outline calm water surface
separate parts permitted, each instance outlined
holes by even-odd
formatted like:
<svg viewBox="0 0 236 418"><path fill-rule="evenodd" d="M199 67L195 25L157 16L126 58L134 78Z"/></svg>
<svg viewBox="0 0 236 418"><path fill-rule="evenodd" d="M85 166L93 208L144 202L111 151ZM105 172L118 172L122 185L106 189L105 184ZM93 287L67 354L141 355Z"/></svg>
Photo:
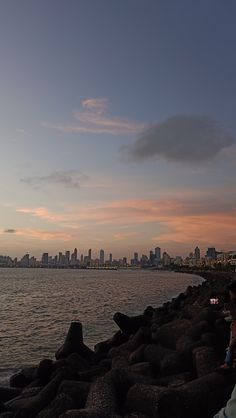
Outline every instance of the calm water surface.
<svg viewBox="0 0 236 418"><path fill-rule="evenodd" d="M60 270L38 269L0 269L0 312L1 316L0 327L0 383L6 382L6 378L22 365L37 364L41 359L46 357L53 358L55 352L63 341L71 321L78 319L83 322L84 342L92 348L98 342L111 336L118 329L112 319L114 312L120 311L129 315L140 314L149 305L156 307L176 296L189 285L195 285L201 283L202 279L197 276L180 273L138 270L107 270Z"/></svg>

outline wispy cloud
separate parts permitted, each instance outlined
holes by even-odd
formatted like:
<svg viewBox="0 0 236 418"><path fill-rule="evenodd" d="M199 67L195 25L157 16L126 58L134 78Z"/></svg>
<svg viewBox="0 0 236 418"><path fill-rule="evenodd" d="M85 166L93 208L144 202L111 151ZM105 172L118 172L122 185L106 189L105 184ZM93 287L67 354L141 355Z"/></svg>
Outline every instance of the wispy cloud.
<svg viewBox="0 0 236 418"><path fill-rule="evenodd" d="M71 170L67 171L56 171L48 175L44 176L37 176L22 178L20 181L25 183L36 188L47 185L60 185L66 188L76 189L80 189L81 185L88 180L88 176L76 170Z"/></svg>
<svg viewBox="0 0 236 418"><path fill-rule="evenodd" d="M140 234L139 232L122 232L114 234L114 237L113 237L116 241L120 241L125 240L131 238L136 238L141 235Z"/></svg>
<svg viewBox="0 0 236 418"><path fill-rule="evenodd" d="M44 207L28 208L26 207L17 209L18 212L32 216L55 223L67 225L71 223L77 227L83 223L107 225L110 224L124 225L140 223L147 223L161 221L175 217L186 217L191 216L195 217L202 216L208 216L224 214L231 214L235 212L236 199L236 195L235 191L230 193L219 190L218 196L215 196L209 192L207 196L204 192L202 195L193 193L189 198L185 195L181 200L181 197L171 198L147 199L120 200L109 202L99 206L93 203L84 207L75 208L69 212L65 213L56 213Z"/></svg>
<svg viewBox="0 0 236 418"><path fill-rule="evenodd" d="M103 206L92 206L85 209L79 209L77 213L81 222L86 222L90 224L113 225L129 225L168 221L174 217L182 218L190 216L208 216L224 214L230 214L234 213L234 209L236 202L236 195L229 195L222 193L216 198L209 193L205 201L205 197L198 196L194 198L193 195L191 200L186 198L178 198L168 199L164 198L156 199L147 199L125 200L110 202Z"/></svg>
<svg viewBox="0 0 236 418"><path fill-rule="evenodd" d="M91 111L102 114L106 112L108 108L108 99L106 98L89 98L81 101L81 103L82 107Z"/></svg>
<svg viewBox="0 0 236 418"><path fill-rule="evenodd" d="M78 214L79 213L56 213L44 207L29 208L25 207L23 208L18 208L16 211L23 214L35 217L47 222L56 224L57 226L65 228L73 229L77 230L80 226L80 220Z"/></svg>
<svg viewBox="0 0 236 418"><path fill-rule="evenodd" d="M64 223L65 223L71 219L69 215L65 214L60 214L54 213L46 208L42 207L32 208L28 208L24 207L26 208L19 208L18 207L17 212L25 214L28 214L51 222Z"/></svg>
<svg viewBox="0 0 236 418"><path fill-rule="evenodd" d="M26 137L30 137L32 135L23 128L17 128L16 131L18 133L21 135Z"/></svg>
<svg viewBox="0 0 236 418"><path fill-rule="evenodd" d="M14 229L8 228L10 229L6 229L5 228L4 233L10 234L13 234L17 232L17 231L18 230Z"/></svg>
<svg viewBox="0 0 236 418"><path fill-rule="evenodd" d="M51 240L53 240L58 241L56 240L65 241L69 241L74 238L73 235L63 232L42 230L30 229L22 229L18 231L17 230L17 235L44 241Z"/></svg>
<svg viewBox="0 0 236 418"><path fill-rule="evenodd" d="M108 100L105 98L95 99L97 98L89 98L81 101L82 110L76 111L73 112L74 122L70 123L56 125L52 124L46 126L53 128L66 133L75 133L73 134L82 133L105 134L117 135L122 134L139 134L146 126L146 124L133 121L123 118L111 116L108 113Z"/></svg>
<svg viewBox="0 0 236 418"><path fill-rule="evenodd" d="M200 163L203 161L212 160L224 150L231 146L235 143L235 139L215 122L209 118L204 116L191 116L181 115L172 117L161 123L155 124L145 130L132 146L124 150L135 160L143 160L157 158L163 158L169 161L175 161L195 163Z"/></svg>
<svg viewBox="0 0 236 418"><path fill-rule="evenodd" d="M7 233L14 234L15 238L17 236L26 238L39 240L46 241L50 240L53 241L69 241L73 239L74 239L74 235L67 232L61 231L42 230L38 229L22 228L20 228L16 230L10 230L13 232L7 232L7 230L0 230L0 235L3 235Z"/></svg>
<svg viewBox="0 0 236 418"><path fill-rule="evenodd" d="M139 227L143 230L148 227L150 239L154 237L158 242L163 243L171 242L180 243L191 243L196 242L208 244L215 243L220 243L225 246L236 245L236 229L231 226L234 225L236 217L236 195L235 191L227 191L219 190L218 196L214 196L211 192L207 195L203 192L202 196L198 193L189 197L166 199L167 198L151 199L125 200L109 202L99 206L94 204L89 206L75 208L70 213L62 214L57 214L45 208L24 208L18 209L19 212L42 219L48 222L53 223L62 228L72 236L74 233L72 227L76 231L79 227L81 237L88 232L92 234L95 240L95 231L106 231L112 242L116 241L137 239L140 233ZM121 226L125 231L120 231ZM151 225L151 232L148 226Z"/></svg>
<svg viewBox="0 0 236 418"><path fill-rule="evenodd" d="M231 227L235 223L236 213L222 213L217 214L193 216L174 216L165 220L165 229L154 238L156 240L160 243L164 242L186 243L197 243L206 245L221 245L221 247L229 248L236 247L236 229Z"/></svg>

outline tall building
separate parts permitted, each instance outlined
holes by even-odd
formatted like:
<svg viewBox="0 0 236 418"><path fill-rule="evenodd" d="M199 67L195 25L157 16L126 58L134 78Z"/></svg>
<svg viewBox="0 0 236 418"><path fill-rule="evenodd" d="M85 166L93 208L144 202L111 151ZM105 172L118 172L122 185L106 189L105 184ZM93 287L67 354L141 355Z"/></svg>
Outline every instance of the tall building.
<svg viewBox="0 0 236 418"><path fill-rule="evenodd" d="M59 252L58 261L59 265L62 265L63 263L63 256L62 252Z"/></svg>
<svg viewBox="0 0 236 418"><path fill-rule="evenodd" d="M128 263L127 262L127 257L123 257L122 264L123 267L126 267Z"/></svg>
<svg viewBox="0 0 236 418"><path fill-rule="evenodd" d="M211 259L212 259L216 260L217 256L217 252L215 248L216 247L209 247L207 250L206 256Z"/></svg>
<svg viewBox="0 0 236 418"><path fill-rule="evenodd" d="M140 262L142 267L143 266L148 266L149 260L147 255L143 254L141 257Z"/></svg>
<svg viewBox="0 0 236 418"><path fill-rule="evenodd" d="M170 266L171 262L171 259L168 253L166 252L164 252L163 255L163 267L167 267Z"/></svg>
<svg viewBox="0 0 236 418"><path fill-rule="evenodd" d="M134 253L134 259L135 263L138 263L138 253Z"/></svg>
<svg viewBox="0 0 236 418"><path fill-rule="evenodd" d="M105 261L105 254L103 249L101 249L100 252L100 257L99 262L100 260L100 265L103 266Z"/></svg>
<svg viewBox="0 0 236 418"><path fill-rule="evenodd" d="M154 252L151 250L149 254L149 261L152 266L154 264L155 256Z"/></svg>
<svg viewBox="0 0 236 418"><path fill-rule="evenodd" d="M113 259L112 253L110 253L109 256L109 264L112 265Z"/></svg>
<svg viewBox="0 0 236 418"><path fill-rule="evenodd" d="M92 256L92 251L90 248L88 252L88 257L91 262Z"/></svg>
<svg viewBox="0 0 236 418"><path fill-rule="evenodd" d="M72 265L76 265L78 260L77 255L77 248L75 248L73 253L71 255L71 263Z"/></svg>
<svg viewBox="0 0 236 418"><path fill-rule="evenodd" d="M43 253L42 256L41 261L42 265L47 266L48 265L49 257L48 253Z"/></svg>
<svg viewBox="0 0 236 418"><path fill-rule="evenodd" d="M135 258L131 259L131 266L135 267L139 265L139 261L138 254L137 252L134 252L134 257Z"/></svg>
<svg viewBox="0 0 236 418"><path fill-rule="evenodd" d="M70 252L68 249L65 253L65 264L68 265L70 264Z"/></svg>
<svg viewBox="0 0 236 418"><path fill-rule="evenodd" d="M29 253L26 254L22 257L20 262L21 266L25 267L29 267Z"/></svg>
<svg viewBox="0 0 236 418"><path fill-rule="evenodd" d="M200 250L198 246L197 246L194 251L194 255L196 260L199 260L200 258Z"/></svg>
<svg viewBox="0 0 236 418"><path fill-rule="evenodd" d="M36 267L37 260L36 259L33 255L29 260L29 266L32 267Z"/></svg>
<svg viewBox="0 0 236 418"><path fill-rule="evenodd" d="M161 248L160 247L156 247L155 250L155 259L159 262L161 259Z"/></svg>

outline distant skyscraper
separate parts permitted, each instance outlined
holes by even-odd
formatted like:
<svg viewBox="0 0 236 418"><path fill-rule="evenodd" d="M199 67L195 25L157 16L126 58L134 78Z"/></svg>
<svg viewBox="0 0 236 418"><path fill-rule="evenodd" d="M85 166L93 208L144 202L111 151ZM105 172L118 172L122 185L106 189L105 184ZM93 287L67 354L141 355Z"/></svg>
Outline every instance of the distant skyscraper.
<svg viewBox="0 0 236 418"><path fill-rule="evenodd" d="M89 260L93 259L92 258L92 250L90 249L89 248L88 255Z"/></svg>
<svg viewBox="0 0 236 418"><path fill-rule="evenodd" d="M105 258L105 254L103 249L101 249L100 252L100 265L104 265Z"/></svg>
<svg viewBox="0 0 236 418"><path fill-rule="evenodd" d="M111 266L113 259L112 253L111 252L109 255L109 263Z"/></svg>
<svg viewBox="0 0 236 418"><path fill-rule="evenodd" d="M163 255L163 266L166 267L170 266L171 263L171 259L168 253L166 252L164 252Z"/></svg>
<svg viewBox="0 0 236 418"><path fill-rule="evenodd" d="M29 266L32 267L36 267L36 259L33 255L29 260Z"/></svg>
<svg viewBox="0 0 236 418"><path fill-rule="evenodd" d="M58 261L60 266L61 265L63 264L63 257L62 252L59 252Z"/></svg>
<svg viewBox="0 0 236 418"><path fill-rule="evenodd" d="M207 250L206 256L209 258L214 259L218 258L217 257L217 253L215 247L209 247Z"/></svg>
<svg viewBox="0 0 236 418"><path fill-rule="evenodd" d="M65 253L65 264L68 265L69 265L70 261L70 252L68 249Z"/></svg>
<svg viewBox="0 0 236 418"><path fill-rule="evenodd" d="M76 265L77 263L77 248L75 248L73 253L71 255L71 263L72 265Z"/></svg>
<svg viewBox="0 0 236 418"><path fill-rule="evenodd" d="M29 255L28 253L24 255L21 259L21 265L25 267L29 267Z"/></svg>
<svg viewBox="0 0 236 418"><path fill-rule="evenodd" d="M130 260L131 264L131 266L132 266L134 267L139 265L138 253L136 252L134 252L134 258Z"/></svg>
<svg viewBox="0 0 236 418"><path fill-rule="evenodd" d="M197 246L194 251L194 255L196 260L199 260L200 258L200 250L198 246Z"/></svg>
<svg viewBox="0 0 236 418"><path fill-rule="evenodd" d="M149 255L149 260L151 260L152 259L154 254L152 250L150 250Z"/></svg>
<svg viewBox="0 0 236 418"><path fill-rule="evenodd" d="M144 255L144 253L141 257L140 262L142 267L143 266L147 266L149 262L149 260L147 256L148 255Z"/></svg>
<svg viewBox="0 0 236 418"><path fill-rule="evenodd" d="M127 257L123 257L122 264L125 268L127 265Z"/></svg>
<svg viewBox="0 0 236 418"><path fill-rule="evenodd" d="M156 247L155 250L155 259L158 261L162 260L161 259L161 248L160 247Z"/></svg>
<svg viewBox="0 0 236 418"><path fill-rule="evenodd" d="M45 266L48 265L48 261L49 257L48 253L43 253L41 261L43 266L44 264Z"/></svg>
<svg viewBox="0 0 236 418"><path fill-rule="evenodd" d="M136 252L134 252L134 261L137 265L138 261L138 253Z"/></svg>
<svg viewBox="0 0 236 418"><path fill-rule="evenodd" d="M149 254L149 261L151 265L154 264L155 256L154 252L151 250Z"/></svg>

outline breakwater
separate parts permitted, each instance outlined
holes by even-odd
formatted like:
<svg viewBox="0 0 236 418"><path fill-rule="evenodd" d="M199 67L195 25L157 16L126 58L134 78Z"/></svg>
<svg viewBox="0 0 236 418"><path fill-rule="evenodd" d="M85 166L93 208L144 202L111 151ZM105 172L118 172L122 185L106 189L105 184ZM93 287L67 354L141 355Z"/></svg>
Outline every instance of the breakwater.
<svg viewBox="0 0 236 418"><path fill-rule="evenodd" d="M231 275L212 273L200 273L205 279L202 285L189 287L181 294L157 308L149 306L139 315L131 317L119 312L114 314L114 321L118 329L111 338L97 344L93 350L86 345L83 339L82 323L72 322L65 341L55 354L55 359L44 359L36 366L25 369L10 378L10 388L0 388L0 396L2 417L56 417L64 418L83 417L121 417L132 418L137 417L184 418L195 417L210 418L225 404L232 390L235 380L234 372L219 369L219 365L223 360L229 336L229 325L222 317L223 305L227 298L227 285L235 278ZM219 297L220 304L210 306L210 298Z"/></svg>

